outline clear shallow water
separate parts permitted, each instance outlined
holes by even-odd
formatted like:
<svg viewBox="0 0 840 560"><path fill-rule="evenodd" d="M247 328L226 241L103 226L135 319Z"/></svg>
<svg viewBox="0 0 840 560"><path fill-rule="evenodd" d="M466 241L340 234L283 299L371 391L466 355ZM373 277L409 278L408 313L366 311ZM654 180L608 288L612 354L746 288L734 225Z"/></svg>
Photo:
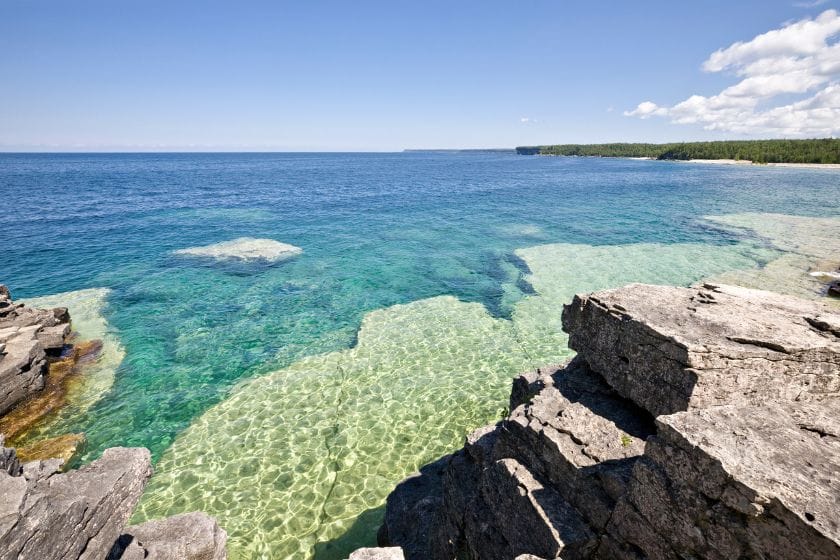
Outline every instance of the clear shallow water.
<svg viewBox="0 0 840 560"><path fill-rule="evenodd" d="M230 533L233 557L341 557L350 547L371 541L384 495L395 482L422 463L458 445L465 432L498 416L506 401L509 379L516 371L566 357L565 339L558 329L560 306L572 293L635 281L687 284L702 278L756 268L783 257L766 230L757 236L702 217L767 211L808 216L837 216L840 175L830 171L673 164L641 161L523 157L505 154L412 154L0 155L0 191L11 209L0 218L0 277L19 298L93 287L110 289L103 312L126 354L102 400L60 419L61 428L88 434L87 460L113 445L147 445L159 463L137 519L199 508L216 515ZM274 239L303 248L303 255L274 266L215 265L172 255L172 251L245 236Z"/></svg>

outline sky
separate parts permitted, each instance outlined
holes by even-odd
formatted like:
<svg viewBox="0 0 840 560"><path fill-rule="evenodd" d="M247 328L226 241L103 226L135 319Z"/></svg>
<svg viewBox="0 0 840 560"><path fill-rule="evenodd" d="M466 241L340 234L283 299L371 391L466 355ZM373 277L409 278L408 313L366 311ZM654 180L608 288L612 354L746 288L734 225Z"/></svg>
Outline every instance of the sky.
<svg viewBox="0 0 840 560"><path fill-rule="evenodd" d="M499 148L550 143L647 142L784 137L840 136L840 7L840 0L706 0L699 2L605 0L597 3L556 0L411 1L310 1L0 0L0 151L397 151L408 148Z"/></svg>

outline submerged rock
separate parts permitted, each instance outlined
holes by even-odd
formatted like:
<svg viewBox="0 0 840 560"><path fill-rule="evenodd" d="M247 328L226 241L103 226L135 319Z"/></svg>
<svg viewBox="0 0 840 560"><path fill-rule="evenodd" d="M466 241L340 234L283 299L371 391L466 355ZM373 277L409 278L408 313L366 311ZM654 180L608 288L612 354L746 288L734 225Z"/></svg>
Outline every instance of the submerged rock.
<svg viewBox="0 0 840 560"><path fill-rule="evenodd" d="M812 299L821 299L825 296L827 283L840 277L840 217L796 216L766 213L745 213L720 216L707 216L706 219L740 237L746 233L774 246L781 252L759 267L749 270L731 270L709 279L714 282L767 290Z"/></svg>
<svg viewBox="0 0 840 560"><path fill-rule="evenodd" d="M20 460L25 462L53 458L57 458L63 461L65 465L75 458L86 442L86 436L82 433L72 433L44 439L17 448L17 453Z"/></svg>
<svg viewBox="0 0 840 560"><path fill-rule="evenodd" d="M205 246L180 249L172 253L176 255L209 258L222 261L261 261L273 263L289 259L302 253L302 248L270 239L259 239L244 237Z"/></svg>
<svg viewBox="0 0 840 560"><path fill-rule="evenodd" d="M836 385L840 376L840 315L819 304L759 291L720 286L687 289L636 285L575 298L564 312L564 325L579 356L563 367L549 367L522 375L513 382L510 414L501 422L468 435L464 449L427 466L400 484L388 498L379 544L402 547L408 560L578 558L609 559L840 558L840 399Z"/></svg>

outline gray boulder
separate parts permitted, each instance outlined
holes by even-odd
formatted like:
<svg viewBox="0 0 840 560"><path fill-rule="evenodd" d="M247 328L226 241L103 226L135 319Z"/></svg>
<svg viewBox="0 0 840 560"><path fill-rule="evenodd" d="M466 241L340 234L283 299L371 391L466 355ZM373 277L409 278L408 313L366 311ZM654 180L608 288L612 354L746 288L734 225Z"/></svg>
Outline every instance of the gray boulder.
<svg viewBox="0 0 840 560"><path fill-rule="evenodd" d="M0 559L36 559L40 560L63 559L100 559L105 558L134 508L151 473L151 460L148 450L140 448L113 448L105 451L100 459L78 470L62 474L58 472L61 465L61 461L40 461L23 465L17 473L0 472L0 551Z"/></svg>
<svg viewBox="0 0 840 560"><path fill-rule="evenodd" d="M356 550L349 556L348 560L406 560L400 547L384 547L382 548L364 548Z"/></svg>
<svg viewBox="0 0 840 560"><path fill-rule="evenodd" d="M48 355L56 355L60 353L70 332L69 315L65 308L46 310L31 308L12 300L8 290L5 286L0 285L0 415L4 414L29 395L43 389L48 368Z"/></svg>
<svg viewBox="0 0 840 560"><path fill-rule="evenodd" d="M213 518L201 512L192 512L158 520L154 520L138 525L126 527L123 534L117 541L108 556L109 560L121 559L126 560L144 559L153 560L223 560L227 559L226 548L227 534Z"/></svg>

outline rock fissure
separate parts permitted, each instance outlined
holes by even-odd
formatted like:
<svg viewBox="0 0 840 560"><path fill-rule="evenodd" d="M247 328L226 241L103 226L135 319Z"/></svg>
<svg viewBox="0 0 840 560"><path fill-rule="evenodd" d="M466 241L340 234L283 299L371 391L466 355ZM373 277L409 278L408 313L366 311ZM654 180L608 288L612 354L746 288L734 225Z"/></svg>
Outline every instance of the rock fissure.
<svg viewBox="0 0 840 560"><path fill-rule="evenodd" d="M324 439L324 444L330 459L328 463L332 468L334 475L322 502L318 517L318 524L313 533L317 535L328 521L327 507L338 483L338 480L342 469L334 447L330 442L329 436ZM345 385L347 381L346 370L339 364L336 366L340 373L340 386L334 409L334 418L336 419L331 429L332 438L336 438L340 432L340 424L339 419L341 415L341 409L346 392Z"/></svg>
<svg viewBox="0 0 840 560"><path fill-rule="evenodd" d="M719 285L710 297L706 289L635 285L577 297L564 309L563 324L577 357L564 366L527 373L513 381L509 416L497 425L482 428L468 436L464 449L405 481L389 496L381 543L402 546L408 560L452 560L465 557L493 560L579 559L658 560L743 558L835 560L840 557L840 522L837 505L840 494L840 422L840 342L816 332L801 316L821 317L826 324L840 324L840 315L820 304L765 292Z"/></svg>

